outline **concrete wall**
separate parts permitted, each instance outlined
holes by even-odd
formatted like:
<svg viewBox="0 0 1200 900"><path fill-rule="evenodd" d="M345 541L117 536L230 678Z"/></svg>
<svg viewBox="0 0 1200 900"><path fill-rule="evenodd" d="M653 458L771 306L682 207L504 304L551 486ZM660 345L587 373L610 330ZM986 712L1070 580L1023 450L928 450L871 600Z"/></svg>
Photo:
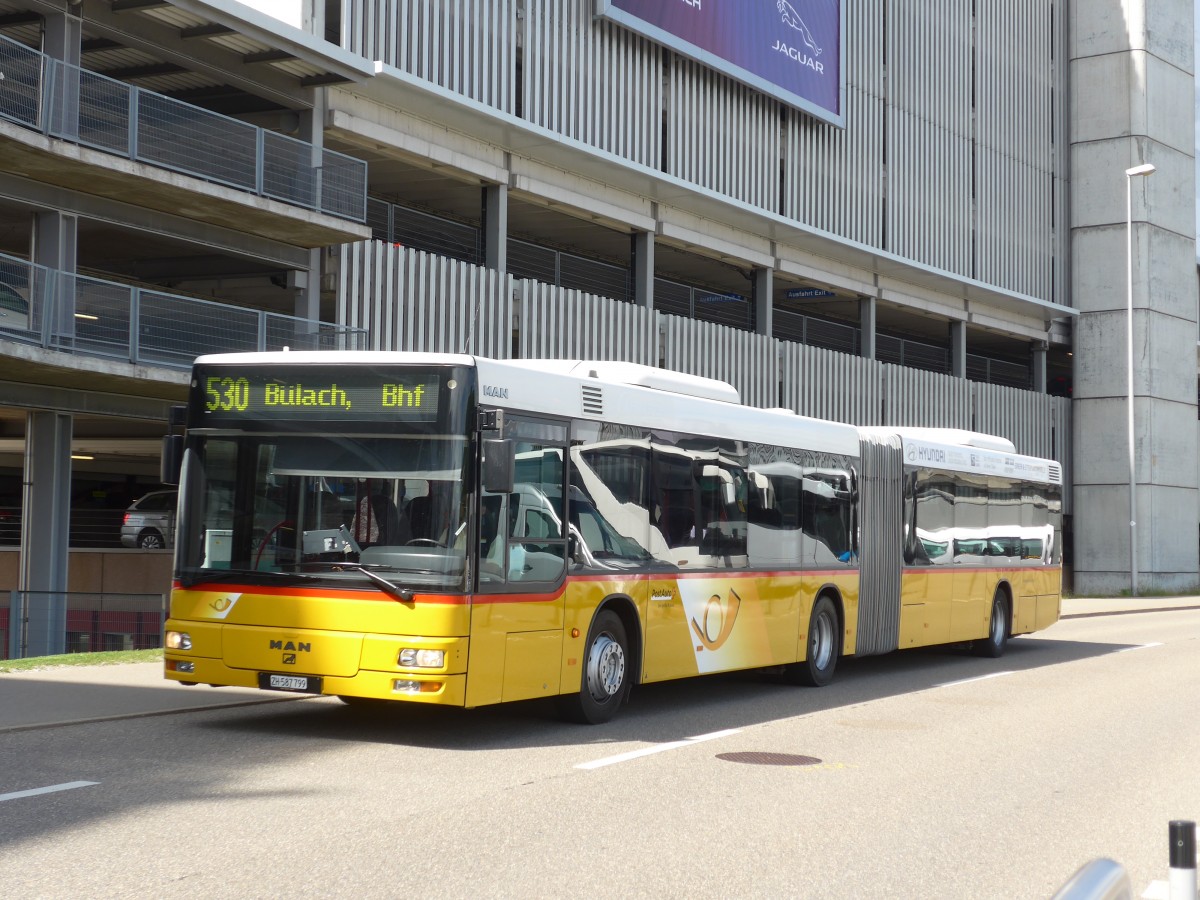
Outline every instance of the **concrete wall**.
<svg viewBox="0 0 1200 900"><path fill-rule="evenodd" d="M1072 299L1080 313L1075 332L1075 589L1083 593L1129 590L1135 562L1141 591L1183 589L1197 584L1198 544L1196 389L1197 297L1195 238L1196 210L1193 51L1193 0L1074 0L1071 5ZM1135 528L1130 523L1130 457L1127 422L1128 397L1127 322L1133 318L1134 468L1136 485ZM1125 169L1148 162L1158 169L1153 175L1127 179ZM1129 284L1126 258L1132 233L1132 317L1128 311ZM1132 198L1131 227L1127 225L1127 196Z"/></svg>
<svg viewBox="0 0 1200 900"><path fill-rule="evenodd" d="M72 550L69 554L68 592L93 593L166 594L170 591L173 554L169 551L152 552L121 550ZM0 548L0 603L7 604L7 594L18 587L20 554L18 548Z"/></svg>

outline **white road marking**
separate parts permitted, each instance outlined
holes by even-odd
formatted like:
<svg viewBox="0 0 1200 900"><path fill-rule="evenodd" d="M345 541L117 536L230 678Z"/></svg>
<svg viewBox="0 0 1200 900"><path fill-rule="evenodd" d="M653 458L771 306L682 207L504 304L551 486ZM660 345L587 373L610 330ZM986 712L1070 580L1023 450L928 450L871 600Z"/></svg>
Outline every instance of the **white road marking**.
<svg viewBox="0 0 1200 900"><path fill-rule="evenodd" d="M1127 652L1138 650L1164 646L1162 642L1151 643L1121 648L1112 652L1118 653Z"/></svg>
<svg viewBox="0 0 1200 900"><path fill-rule="evenodd" d="M961 680L938 684L937 687L950 687L973 683L994 678L1015 674L1014 671L1004 671L992 673L985 675Z"/></svg>
<svg viewBox="0 0 1200 900"><path fill-rule="evenodd" d="M703 742L713 740L740 733L742 729L728 729L720 731L661 744L576 765L575 768L589 770L628 761L646 756Z"/></svg>
<svg viewBox="0 0 1200 900"><path fill-rule="evenodd" d="M1157 880L1151 882L1141 896L1145 900L1169 900L1170 895L1168 882L1163 880Z"/></svg>
<svg viewBox="0 0 1200 900"><path fill-rule="evenodd" d="M100 784L98 782L84 781L74 781L45 787L15 792L0 794L0 802L51 793Z"/></svg>

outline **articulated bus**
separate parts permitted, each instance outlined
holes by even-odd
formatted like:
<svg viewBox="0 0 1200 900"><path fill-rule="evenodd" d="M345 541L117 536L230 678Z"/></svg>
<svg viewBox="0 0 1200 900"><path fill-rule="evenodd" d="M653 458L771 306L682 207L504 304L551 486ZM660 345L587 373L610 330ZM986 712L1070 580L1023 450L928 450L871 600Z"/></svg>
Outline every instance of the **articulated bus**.
<svg viewBox="0 0 1200 900"><path fill-rule="evenodd" d="M165 677L181 682L336 695L348 703L390 701L469 707L553 696L567 716L590 724L608 721L626 700L633 685L741 669L767 669L809 686L830 682L840 658L939 644L969 644L979 655L1000 656L1010 636L1045 628L1059 618L1061 572L1061 472L1056 462L1018 455L1006 439L949 430L860 428L740 405L736 389L722 382L627 363L548 360L496 361L466 355L287 351L200 357L194 366L184 432L164 441L164 476L180 485L175 572L165 644Z"/></svg>

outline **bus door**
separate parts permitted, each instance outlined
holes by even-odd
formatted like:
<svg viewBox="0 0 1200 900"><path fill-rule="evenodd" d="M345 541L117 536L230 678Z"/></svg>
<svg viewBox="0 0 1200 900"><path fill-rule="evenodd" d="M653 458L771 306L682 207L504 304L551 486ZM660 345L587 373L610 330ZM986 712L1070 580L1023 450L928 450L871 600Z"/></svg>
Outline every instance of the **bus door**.
<svg viewBox="0 0 1200 900"><path fill-rule="evenodd" d="M977 639L987 634L992 595L997 577L996 568L1003 560L991 555L988 537L989 495L986 480L974 476L960 475L956 478L954 505L954 527L952 548L954 567L953 594L951 600L950 641Z"/></svg>
<svg viewBox="0 0 1200 900"><path fill-rule="evenodd" d="M566 424L508 414L501 437L512 443L515 454L515 474L512 492L498 493L480 492L476 558L477 588L471 616L471 657L468 679L468 705L550 696L559 693L564 618L567 542L564 457L567 431Z"/></svg>
<svg viewBox="0 0 1200 900"><path fill-rule="evenodd" d="M955 589L954 520L955 483L952 478L926 468L909 470L905 496L907 532L904 555L906 567L902 580L900 647L923 646L949 642L952 598Z"/></svg>
<svg viewBox="0 0 1200 900"><path fill-rule="evenodd" d="M596 608L607 600L618 596L631 601L643 626L648 621L651 572L674 572L674 567L663 560L671 552L656 524L655 504L651 494L651 454L649 438L638 428L617 423L580 420L573 422L569 473L570 493L568 510L570 519L569 568L572 576L567 599L567 627L586 635ZM569 653L564 659L564 686L579 677L579 660ZM677 594L667 586L658 594L663 608L677 605Z"/></svg>

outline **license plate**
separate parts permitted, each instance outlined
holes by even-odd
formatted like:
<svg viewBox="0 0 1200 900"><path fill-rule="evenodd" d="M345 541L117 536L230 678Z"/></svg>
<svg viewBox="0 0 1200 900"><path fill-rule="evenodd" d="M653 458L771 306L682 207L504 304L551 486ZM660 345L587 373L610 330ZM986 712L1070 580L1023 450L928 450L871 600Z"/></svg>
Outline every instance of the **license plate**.
<svg viewBox="0 0 1200 900"><path fill-rule="evenodd" d="M259 673L259 685L261 689L308 693L321 693L321 677L277 674L269 673Z"/></svg>

